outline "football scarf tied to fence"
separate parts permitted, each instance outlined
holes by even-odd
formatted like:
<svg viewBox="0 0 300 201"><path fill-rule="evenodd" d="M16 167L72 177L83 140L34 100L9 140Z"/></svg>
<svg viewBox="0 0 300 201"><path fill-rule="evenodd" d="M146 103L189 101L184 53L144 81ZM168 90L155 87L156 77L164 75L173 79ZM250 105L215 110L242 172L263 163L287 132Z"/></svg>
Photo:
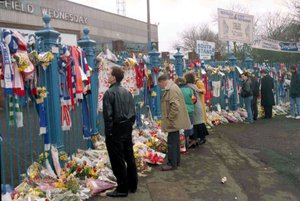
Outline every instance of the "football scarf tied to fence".
<svg viewBox="0 0 300 201"><path fill-rule="evenodd" d="M75 109L75 104L82 103L83 127L83 133L84 139L89 139L91 135L91 129L90 120L89 109L87 101L86 96L91 93L91 88L90 83L91 77L91 70L87 62L85 52L81 48L73 46L69 47L64 46L62 49L63 53L60 60L58 61L59 71L60 89L61 111L61 119L62 131L70 130L72 124L71 119L70 113L70 109Z"/></svg>

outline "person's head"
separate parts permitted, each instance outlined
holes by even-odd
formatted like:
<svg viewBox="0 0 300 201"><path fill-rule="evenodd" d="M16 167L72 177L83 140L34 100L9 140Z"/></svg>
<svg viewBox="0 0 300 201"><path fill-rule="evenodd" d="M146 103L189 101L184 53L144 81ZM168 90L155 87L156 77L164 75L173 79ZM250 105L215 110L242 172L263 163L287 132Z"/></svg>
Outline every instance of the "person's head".
<svg viewBox="0 0 300 201"><path fill-rule="evenodd" d="M266 75L266 70L264 69L263 68L260 72L261 75L264 76Z"/></svg>
<svg viewBox="0 0 300 201"><path fill-rule="evenodd" d="M166 74L162 74L160 75L159 75L157 79L158 83L160 86L160 88L165 89L165 88L167 85L169 80L168 79L168 75Z"/></svg>
<svg viewBox="0 0 300 201"><path fill-rule="evenodd" d="M242 80L244 80L244 81L248 79L249 78L249 74L246 72L242 73L241 76Z"/></svg>
<svg viewBox="0 0 300 201"><path fill-rule="evenodd" d="M186 80L182 77L178 77L175 81L175 82L178 86L182 86L186 84Z"/></svg>
<svg viewBox="0 0 300 201"><path fill-rule="evenodd" d="M117 82L120 83L124 77L124 73L123 69L119 68L121 67L114 66L112 67L111 67L109 71L108 82L109 84L113 84Z"/></svg>
<svg viewBox="0 0 300 201"><path fill-rule="evenodd" d="M295 65L291 67L291 71L292 73L296 73L298 70L298 65L296 63Z"/></svg>
<svg viewBox="0 0 300 201"><path fill-rule="evenodd" d="M195 73L191 71L190 71L186 73L185 73L184 77L186 81L187 84L194 84L195 82Z"/></svg>

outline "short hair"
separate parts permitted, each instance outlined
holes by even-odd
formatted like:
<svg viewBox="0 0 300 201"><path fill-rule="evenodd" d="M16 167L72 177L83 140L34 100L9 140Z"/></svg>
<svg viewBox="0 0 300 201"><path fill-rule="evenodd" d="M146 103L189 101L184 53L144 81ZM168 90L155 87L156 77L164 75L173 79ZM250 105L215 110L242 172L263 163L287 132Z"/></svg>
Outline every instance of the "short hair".
<svg viewBox="0 0 300 201"><path fill-rule="evenodd" d="M247 77L251 77L250 76L248 72L244 72L240 75L243 75Z"/></svg>
<svg viewBox="0 0 300 201"><path fill-rule="evenodd" d="M175 81L175 83L179 86L181 86L186 84L186 80L182 77L178 77Z"/></svg>
<svg viewBox="0 0 300 201"><path fill-rule="evenodd" d="M157 79L158 82L164 81L168 80L168 76L165 72L164 74L159 75Z"/></svg>
<svg viewBox="0 0 300 201"><path fill-rule="evenodd" d="M266 74L266 70L264 69L263 69L259 72L262 74Z"/></svg>
<svg viewBox="0 0 300 201"><path fill-rule="evenodd" d="M114 66L112 68L111 66L112 73L111 71L111 75L115 77L117 82L121 82L124 77L124 73L123 69L119 68L121 67Z"/></svg>
<svg viewBox="0 0 300 201"><path fill-rule="evenodd" d="M190 72L185 73L184 77L186 81L187 84L190 83L194 84L195 82L195 73L190 71Z"/></svg>

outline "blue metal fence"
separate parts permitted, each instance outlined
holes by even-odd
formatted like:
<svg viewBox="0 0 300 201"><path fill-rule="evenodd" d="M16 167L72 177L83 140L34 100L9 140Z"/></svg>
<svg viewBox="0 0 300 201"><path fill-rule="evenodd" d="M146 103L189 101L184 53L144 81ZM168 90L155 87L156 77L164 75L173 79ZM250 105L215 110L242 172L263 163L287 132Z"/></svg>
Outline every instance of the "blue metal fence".
<svg viewBox="0 0 300 201"><path fill-rule="evenodd" d="M2 140L0 144L1 154L1 191L5 191L5 185L8 184L14 187L22 181L22 174L26 173L28 167L35 161L39 161L41 155L45 157L45 152L44 141L45 135L39 135L40 124L39 109L35 103L35 99L31 94L29 87L31 81L26 81L25 84L26 95L23 97L19 97L10 102L10 96L5 96L5 104L3 109L0 109L0 130ZM40 52L52 51L55 56L49 67L44 71L41 66L38 67L39 77L37 86L45 86L49 92L48 96L45 100L44 104L46 108L48 123L48 129L50 136L50 142L57 147L59 151L64 151L71 155L79 149L86 149L91 147L91 142L83 139L82 130L83 121L82 108L82 104L77 104L70 113L72 124L70 131L62 131L61 126L61 109L59 99L58 71L57 62L60 55L52 47L59 48L58 38L59 33L52 29L49 24L50 20L50 16L44 16L43 20L46 24L44 29L36 33L37 45L36 49ZM84 36L82 40L78 41L79 45L84 49L90 67L94 69L94 60L95 56L93 50L94 42L88 38L88 30L84 30ZM91 78L93 83L92 90L95 94L88 98L89 107L97 108L97 80L97 72ZM98 133L96 118L97 117L96 108L91 110L91 127L92 135ZM20 111L23 115L23 127L18 127L16 117L18 112L16 108L18 103L20 107ZM10 116L13 116L12 121L10 126ZM3 95L1 90L1 97Z"/></svg>

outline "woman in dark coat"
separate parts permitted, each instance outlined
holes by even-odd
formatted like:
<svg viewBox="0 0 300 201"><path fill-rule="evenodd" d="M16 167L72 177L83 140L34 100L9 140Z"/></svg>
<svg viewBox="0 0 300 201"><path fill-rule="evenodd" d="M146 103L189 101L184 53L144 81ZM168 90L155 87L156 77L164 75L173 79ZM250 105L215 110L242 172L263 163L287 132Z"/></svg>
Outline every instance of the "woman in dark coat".
<svg viewBox="0 0 300 201"><path fill-rule="evenodd" d="M265 118L272 118L272 106L275 105L274 95L273 93L274 85L274 81L272 77L270 75L266 74L266 70L261 70L262 79L261 80L261 104L264 108L265 116Z"/></svg>

